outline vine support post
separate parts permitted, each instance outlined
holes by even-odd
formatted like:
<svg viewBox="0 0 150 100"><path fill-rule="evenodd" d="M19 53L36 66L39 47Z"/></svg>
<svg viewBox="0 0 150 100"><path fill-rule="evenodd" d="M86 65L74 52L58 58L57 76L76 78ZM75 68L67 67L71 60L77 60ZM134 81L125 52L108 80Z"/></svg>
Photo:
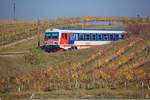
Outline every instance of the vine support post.
<svg viewBox="0 0 150 100"><path fill-rule="evenodd" d="M92 86L94 89L95 83L95 77L94 72L95 68L96 67L92 66Z"/></svg>
<svg viewBox="0 0 150 100"><path fill-rule="evenodd" d="M4 44L3 39L4 41L3 37L4 39L4 33L2 31L2 48L4 48Z"/></svg>

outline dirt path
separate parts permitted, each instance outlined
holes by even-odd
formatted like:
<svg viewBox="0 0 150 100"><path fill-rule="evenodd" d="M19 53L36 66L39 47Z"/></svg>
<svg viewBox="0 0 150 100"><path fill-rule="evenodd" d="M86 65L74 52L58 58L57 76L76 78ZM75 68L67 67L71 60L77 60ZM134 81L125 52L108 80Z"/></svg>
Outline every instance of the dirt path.
<svg viewBox="0 0 150 100"><path fill-rule="evenodd" d="M25 52L12 52L8 53L0 53L0 56L13 56L25 54Z"/></svg>
<svg viewBox="0 0 150 100"><path fill-rule="evenodd" d="M37 37L36 34L35 36L29 37L25 39L19 40L8 44L1 46L0 45L0 50L4 49L2 48L7 48L15 45L26 41L31 40Z"/></svg>

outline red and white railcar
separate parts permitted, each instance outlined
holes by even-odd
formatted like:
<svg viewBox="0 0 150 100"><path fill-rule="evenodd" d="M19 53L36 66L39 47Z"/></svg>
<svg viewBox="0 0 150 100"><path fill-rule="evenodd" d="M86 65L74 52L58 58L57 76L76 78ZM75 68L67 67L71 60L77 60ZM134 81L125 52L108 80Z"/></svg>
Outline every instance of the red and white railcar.
<svg viewBox="0 0 150 100"><path fill-rule="evenodd" d="M50 28L45 31L44 43L45 47L57 48L70 49L75 49L86 48L95 46L99 46L110 43L111 42L122 40L126 40L127 38L127 34L126 30L122 29L73 29L55 28Z"/></svg>

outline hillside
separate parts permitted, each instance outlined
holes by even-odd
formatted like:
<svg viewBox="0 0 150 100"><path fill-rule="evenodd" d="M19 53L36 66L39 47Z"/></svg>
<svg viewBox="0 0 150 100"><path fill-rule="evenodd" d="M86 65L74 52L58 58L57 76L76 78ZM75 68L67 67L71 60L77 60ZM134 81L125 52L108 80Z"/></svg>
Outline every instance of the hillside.
<svg viewBox="0 0 150 100"><path fill-rule="evenodd" d="M0 97L7 99L11 99L12 97L16 99L29 98L32 94L36 94L34 98L149 98L150 94L150 74L149 76L150 68L150 33L149 35L150 30L149 27L144 26L144 24L141 24L143 28L141 29L137 27L130 28L137 34L129 34L129 38L123 41L115 42L99 47L94 47L86 49L77 50L71 51L67 51L52 53L48 53L42 50L37 48L37 39L36 35L31 39L24 39L24 41L14 44L0 50ZM109 28L115 28L120 26L115 26L85 26L85 28ZM41 34L41 42L42 44L43 34ZM140 84L144 82L143 86Z"/></svg>
<svg viewBox="0 0 150 100"><path fill-rule="evenodd" d="M69 51L54 53L48 53L44 52L43 55L46 60L39 65L35 65L27 64L24 57L24 54L0 55L0 64L1 68L0 81L1 92L2 94L6 92L10 93L13 91L17 92L21 91L25 93L28 91L37 91L41 92L48 91L54 91L62 89L67 91L71 89L85 89L89 90L94 89L118 89L123 88L125 89L130 87L131 91L138 83L139 87L136 88L141 89L140 82L144 81L145 90L144 90L146 94L150 94L150 91L147 90L147 86L149 86L149 81L150 77L149 73L150 69L150 56L149 52L150 48L150 42L148 39L144 39L140 37L134 38L132 37L125 41L121 41L105 45L101 47L97 47L86 49L79 50L75 51ZM135 98L135 93L130 94L122 93L122 96L128 95L130 97ZM136 95L141 96L140 91ZM112 96L116 96L113 93ZM10 94L13 95L18 95L16 94Z"/></svg>

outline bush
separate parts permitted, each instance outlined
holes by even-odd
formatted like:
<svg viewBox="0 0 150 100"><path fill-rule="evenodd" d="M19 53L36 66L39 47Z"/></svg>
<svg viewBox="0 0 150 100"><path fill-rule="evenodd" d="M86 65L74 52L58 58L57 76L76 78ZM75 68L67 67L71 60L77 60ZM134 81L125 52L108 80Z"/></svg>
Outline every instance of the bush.
<svg viewBox="0 0 150 100"><path fill-rule="evenodd" d="M25 54L25 61L28 63L32 64L36 64L36 65L41 63L45 61L44 52L45 51L43 51L39 48L31 48L29 51L29 53Z"/></svg>

